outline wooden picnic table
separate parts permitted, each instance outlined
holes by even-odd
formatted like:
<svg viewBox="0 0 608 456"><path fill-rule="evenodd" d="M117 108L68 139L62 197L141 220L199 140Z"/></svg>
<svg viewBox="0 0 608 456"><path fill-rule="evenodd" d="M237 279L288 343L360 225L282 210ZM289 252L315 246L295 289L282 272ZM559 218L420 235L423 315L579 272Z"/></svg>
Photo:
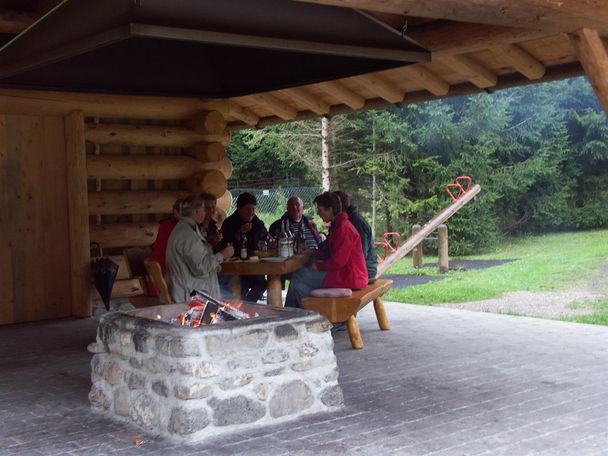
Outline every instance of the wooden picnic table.
<svg viewBox="0 0 608 456"><path fill-rule="evenodd" d="M267 275L267 300L268 304L281 307L283 306L281 290L281 275L291 273L307 265L311 260L311 255L301 254L281 261L264 258L257 260L233 260L222 263L220 274L239 276L244 275ZM273 259L278 257L269 257Z"/></svg>

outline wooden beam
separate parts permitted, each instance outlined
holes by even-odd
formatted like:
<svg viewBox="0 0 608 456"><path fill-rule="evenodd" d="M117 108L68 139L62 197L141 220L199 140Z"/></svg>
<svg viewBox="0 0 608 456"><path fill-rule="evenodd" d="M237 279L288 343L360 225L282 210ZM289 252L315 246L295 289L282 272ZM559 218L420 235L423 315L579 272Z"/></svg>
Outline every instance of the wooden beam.
<svg viewBox="0 0 608 456"><path fill-rule="evenodd" d="M480 88L486 88L496 86L498 78L496 74L481 64L467 56L463 55L445 55L436 58L438 61L447 66L469 80L473 84Z"/></svg>
<svg viewBox="0 0 608 456"><path fill-rule="evenodd" d="M296 118L298 111L288 104L284 102L272 94L266 93L251 95L254 100L263 106L268 110L279 117L285 120L292 120Z"/></svg>
<svg viewBox="0 0 608 456"><path fill-rule="evenodd" d="M170 213L174 202L179 198L184 198L192 193L185 191L138 190L136 191L112 191L88 192L88 205L90 215L125 214L159 214Z"/></svg>
<svg viewBox="0 0 608 456"><path fill-rule="evenodd" d="M409 93L403 104L411 104L459 96L466 96L487 92L467 82L450 86L450 90L446 96L436 96L425 90ZM578 61L547 68L548 69L541 82L555 81L585 75ZM344 105L334 105L328 115L332 116L377 109L384 109L393 105L385 100L377 98L368 100L361 109L356 110ZM517 72L501 76L496 85L491 90L497 90L529 85L532 81ZM260 119L258 127L262 127L284 123L282 119L275 117L267 117ZM306 111L298 114L297 121L317 119L319 115ZM233 131L249 128L246 124L232 124L228 127Z"/></svg>
<svg viewBox="0 0 608 456"><path fill-rule="evenodd" d="M338 81L326 81L318 84L318 87L344 104L353 109L361 109L365 104L365 99L357 93L347 87L342 83Z"/></svg>
<svg viewBox="0 0 608 456"><path fill-rule="evenodd" d="M541 79L544 75L546 71L546 66L525 50L514 44L501 46L492 49L492 51L505 61L505 63L524 75L529 79L534 80Z"/></svg>
<svg viewBox="0 0 608 456"><path fill-rule="evenodd" d="M18 34L34 23L40 16L38 13L5 9L0 9L0 33L7 34Z"/></svg>
<svg viewBox="0 0 608 456"><path fill-rule="evenodd" d="M399 88L382 76L377 74L367 74L365 75L357 76L356 80L366 87L370 91L389 102L394 103L398 103L402 102L405 96L405 92Z"/></svg>
<svg viewBox="0 0 608 456"><path fill-rule="evenodd" d="M186 122L187 127L199 133L206 134L215 134L222 133L226 127L226 122L224 116L218 111L202 111Z"/></svg>
<svg viewBox="0 0 608 456"><path fill-rule="evenodd" d="M189 119L195 116L198 112L208 110L216 110L227 116L229 107L227 100L203 100L194 98L158 97L65 92L24 90L0 89L0 112L8 114L41 115L60 115L64 116L75 110L82 111L86 116L145 119Z"/></svg>
<svg viewBox="0 0 608 456"><path fill-rule="evenodd" d="M208 134L204 134L182 127L147 125L113 124L105 124L87 123L85 127L85 134L86 140L100 144L115 144L133 146L181 147L189 147L199 142L219 142L226 145L230 142L230 135L228 132Z"/></svg>
<svg viewBox="0 0 608 456"><path fill-rule="evenodd" d="M295 88L286 89L281 91L291 97L305 106L310 110L315 113L321 115L326 114L330 109L330 105L325 102L318 97L315 96L305 89L300 87L293 87Z"/></svg>
<svg viewBox="0 0 608 456"><path fill-rule="evenodd" d="M600 102L607 116L608 114L608 57L605 46L600 36L597 31L588 29L581 29L576 33L569 36L570 40Z"/></svg>
<svg viewBox="0 0 608 456"><path fill-rule="evenodd" d="M512 26L516 23L518 27L548 30L556 32L570 32L586 26L599 29L603 33L608 32L608 3L603 1L562 0L558 1L542 0L496 0L489 2L462 0L423 1L417 0L298 0L310 3L330 5L418 17L440 19L449 19L453 21Z"/></svg>
<svg viewBox="0 0 608 456"><path fill-rule="evenodd" d="M158 223L143 223L135 224L112 224L90 225L89 228L91 242L98 242L103 248L116 247L140 247L152 245L156 238L158 230Z"/></svg>
<svg viewBox="0 0 608 456"><path fill-rule="evenodd" d="M214 169L220 170L227 179L231 176L233 168L231 162L228 158L215 162L203 163L189 156L149 155L111 155L89 155L86 162L87 176L93 178L124 180L137 179L169 179L178 180L185 179L198 171Z"/></svg>
<svg viewBox="0 0 608 456"><path fill-rule="evenodd" d="M448 93L450 84L421 65L411 65L401 70L402 73L408 78L418 83L422 87L435 95L444 95Z"/></svg>
<svg viewBox="0 0 608 456"><path fill-rule="evenodd" d="M84 129L84 116L82 112L76 111L66 116L65 122L68 210L68 222L69 236L72 296L71 311L73 316L90 316L92 311L89 291L91 278L90 263L90 243L88 227L89 221L87 190L86 157Z"/></svg>
<svg viewBox="0 0 608 456"><path fill-rule="evenodd" d="M197 29L188 29L147 24L131 23L129 27L131 35L173 40L226 45L230 46L249 47L282 51L300 52L323 55L399 61L408 62L423 62L429 60L429 56L426 52L384 47L363 46L339 43L333 43L328 40L310 41L281 37L239 34Z"/></svg>
<svg viewBox="0 0 608 456"><path fill-rule="evenodd" d="M231 116L249 125L254 126L258 123L259 117L249 110L243 107L233 100L229 100L229 105L228 116Z"/></svg>

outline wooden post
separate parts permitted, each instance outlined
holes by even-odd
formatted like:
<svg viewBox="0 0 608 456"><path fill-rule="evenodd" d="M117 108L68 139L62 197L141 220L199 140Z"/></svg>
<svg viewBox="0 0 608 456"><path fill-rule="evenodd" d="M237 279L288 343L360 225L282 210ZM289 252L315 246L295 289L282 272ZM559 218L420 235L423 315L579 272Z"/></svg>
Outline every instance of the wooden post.
<svg viewBox="0 0 608 456"><path fill-rule="evenodd" d="M9 217L0 217L0 272L0 314L0 324L7 324L14 323L14 293L13 270L13 256L11 243L12 237L10 234L9 221ZM0 114L0 210L2 214L10 214L11 210L9 192L10 188L8 176L11 171L7 147L7 142L6 117Z"/></svg>
<svg viewBox="0 0 608 456"><path fill-rule="evenodd" d="M419 243L414 247L412 255L413 257L413 264L414 268L423 268L423 250L422 245L423 239L421 239ZM412 226L412 236L415 235L421 231L421 227L418 223Z"/></svg>
<svg viewBox="0 0 608 456"><path fill-rule="evenodd" d="M438 257L439 269L441 273L447 273L449 270L448 243L448 227L444 224L438 225Z"/></svg>
<svg viewBox="0 0 608 456"><path fill-rule="evenodd" d="M91 274L90 269L90 247L86 161L84 126L84 114L79 111L75 111L65 116L66 164L67 168L68 222L69 229L72 297L71 309L74 316L90 316L92 312L90 293Z"/></svg>
<svg viewBox="0 0 608 456"><path fill-rule="evenodd" d="M585 72L589 79L598 99L604 110L606 115L608 115L608 54L601 37L597 31L589 29L581 29L575 34L570 35L570 41L581 63Z"/></svg>

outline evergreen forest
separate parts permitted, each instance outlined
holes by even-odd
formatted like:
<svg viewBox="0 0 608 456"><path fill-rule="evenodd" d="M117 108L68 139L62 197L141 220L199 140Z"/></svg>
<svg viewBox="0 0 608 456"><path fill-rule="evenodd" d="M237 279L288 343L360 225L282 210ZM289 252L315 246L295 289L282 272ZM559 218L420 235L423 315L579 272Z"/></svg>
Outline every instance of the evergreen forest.
<svg viewBox="0 0 608 456"><path fill-rule="evenodd" d="M471 96L451 98L329 118L329 150L330 188L345 190L362 213L370 220L374 206L376 232L395 231L408 234L413 223L423 224L451 202L444 186L457 176L468 175L483 188L480 195L449 220L451 254L460 255L478 252L492 247L504 236L571 230L584 230L608 227L608 122L587 80L582 77ZM231 181L275 182L277 177L289 176L305 185L321 187L321 119L234 132L228 153L235 167Z"/></svg>

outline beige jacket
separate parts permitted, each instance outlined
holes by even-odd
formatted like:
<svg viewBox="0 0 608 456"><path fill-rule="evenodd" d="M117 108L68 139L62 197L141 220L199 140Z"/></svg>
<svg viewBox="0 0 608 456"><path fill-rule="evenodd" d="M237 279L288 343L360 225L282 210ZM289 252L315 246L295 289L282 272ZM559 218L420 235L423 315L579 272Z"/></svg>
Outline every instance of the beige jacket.
<svg viewBox="0 0 608 456"><path fill-rule="evenodd" d="M187 302L190 294L193 289L204 291L220 299L220 291L217 274L217 267L223 262L223 257L220 253L214 254L211 246L203 236L195 222L192 218L187 217L180 220L171 233L168 241L166 255L166 271L165 276L170 293L174 302L179 303Z"/></svg>

